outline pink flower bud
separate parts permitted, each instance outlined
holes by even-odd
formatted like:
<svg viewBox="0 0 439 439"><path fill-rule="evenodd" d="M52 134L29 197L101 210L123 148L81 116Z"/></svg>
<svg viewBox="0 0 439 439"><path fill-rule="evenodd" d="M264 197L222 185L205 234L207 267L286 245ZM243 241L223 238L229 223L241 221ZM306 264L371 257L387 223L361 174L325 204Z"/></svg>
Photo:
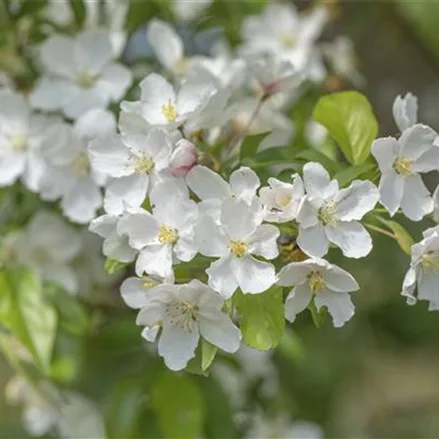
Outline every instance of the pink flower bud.
<svg viewBox="0 0 439 439"><path fill-rule="evenodd" d="M185 139L181 139L181 140L177 142L176 147L171 156L170 161L170 166L174 176L179 177L185 176L197 163L198 157L197 150L193 143Z"/></svg>

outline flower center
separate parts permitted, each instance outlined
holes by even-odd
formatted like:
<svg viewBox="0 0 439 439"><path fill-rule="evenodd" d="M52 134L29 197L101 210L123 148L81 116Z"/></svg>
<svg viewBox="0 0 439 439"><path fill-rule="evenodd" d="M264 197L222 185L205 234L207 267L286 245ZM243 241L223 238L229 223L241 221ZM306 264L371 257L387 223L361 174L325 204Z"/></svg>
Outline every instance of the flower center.
<svg viewBox="0 0 439 439"><path fill-rule="evenodd" d="M296 39L294 35L290 34L282 33L279 38L281 43L284 48L289 49L293 48L294 47L296 43Z"/></svg>
<svg viewBox="0 0 439 439"><path fill-rule="evenodd" d="M94 85L96 80L94 76L89 73L85 71L81 71L77 73L76 77L76 81L79 86L86 89L90 88Z"/></svg>
<svg viewBox="0 0 439 439"><path fill-rule="evenodd" d="M148 154L144 153L143 154L135 158L135 167L134 172L137 174L146 174L150 173L153 169L155 165L154 162Z"/></svg>
<svg viewBox="0 0 439 439"><path fill-rule="evenodd" d="M229 244L229 247L232 254L238 258L243 258L246 254L248 250L248 246L241 240L231 240Z"/></svg>
<svg viewBox="0 0 439 439"><path fill-rule="evenodd" d="M311 291L313 294L317 294L321 292L325 289L326 285L326 283L324 277L317 271L312 271L308 276L308 281L309 287Z"/></svg>
<svg viewBox="0 0 439 439"><path fill-rule="evenodd" d="M157 286L161 283L149 276L145 276L143 277L142 278L143 282L142 283L142 288L146 289L148 290Z"/></svg>
<svg viewBox="0 0 439 439"><path fill-rule="evenodd" d="M178 234L176 230L175 229L164 224L160 224L159 229L159 233L158 238L160 243L164 245L167 244L174 244L178 239Z"/></svg>
<svg viewBox="0 0 439 439"><path fill-rule="evenodd" d="M172 105L171 100L168 100L168 102L162 106L162 113L166 118L169 123L173 123L176 121L177 117L177 113L176 108Z"/></svg>
<svg viewBox="0 0 439 439"><path fill-rule="evenodd" d="M170 318L170 322L173 326L181 329L186 332L192 332L192 323L196 321L198 316L199 308L197 305L184 301L180 301L174 300L165 306L165 311L166 315Z"/></svg>
<svg viewBox="0 0 439 439"><path fill-rule="evenodd" d="M334 203L325 203L320 209L318 213L318 217L323 223L325 225L335 226L337 224L336 211L336 204Z"/></svg>
<svg viewBox="0 0 439 439"><path fill-rule="evenodd" d="M421 265L425 272L429 274L439 274L439 252L428 252L422 256Z"/></svg>
<svg viewBox="0 0 439 439"><path fill-rule="evenodd" d="M283 209L287 207L291 202L292 198L291 194L285 193L278 193L276 197L276 201L280 208L281 207Z"/></svg>
<svg viewBox="0 0 439 439"><path fill-rule="evenodd" d="M80 152L74 160L72 166L74 172L78 177L82 178L88 175L90 171L90 164L89 159L86 152Z"/></svg>
<svg viewBox="0 0 439 439"><path fill-rule="evenodd" d="M394 170L400 175L405 176L409 176L413 174L412 165L412 160L405 158L399 158L401 159L397 159L393 165Z"/></svg>
<svg viewBox="0 0 439 439"><path fill-rule="evenodd" d="M28 140L27 137L21 134L16 134L11 137L11 144L12 150L19 151L23 151L27 149L28 143L27 145Z"/></svg>

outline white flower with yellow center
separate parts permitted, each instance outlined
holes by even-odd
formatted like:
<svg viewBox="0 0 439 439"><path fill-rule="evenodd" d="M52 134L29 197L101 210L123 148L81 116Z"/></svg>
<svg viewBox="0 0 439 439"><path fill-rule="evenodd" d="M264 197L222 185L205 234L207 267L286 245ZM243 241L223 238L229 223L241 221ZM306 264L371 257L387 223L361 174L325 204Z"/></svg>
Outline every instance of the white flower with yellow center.
<svg viewBox="0 0 439 439"><path fill-rule="evenodd" d="M30 97L32 105L37 108L49 111L62 110L67 117L74 119L92 108L106 108L110 102L118 101L123 97L132 81L132 75L129 69L114 62L115 58L108 32L101 29L95 29L82 32L75 38L57 35L50 38L41 46L40 55L45 74L38 82Z"/></svg>
<svg viewBox="0 0 439 439"><path fill-rule="evenodd" d="M348 293L358 290L359 286L353 277L347 272L339 267L328 262L322 259L310 259L304 261L291 263L281 269L279 276L279 285L284 286L291 286L295 287L291 291L285 303L285 318L291 322L294 322L296 315L308 307L312 299L318 311L324 306L332 317L334 326L339 327L343 326L354 314L354 306Z"/></svg>
<svg viewBox="0 0 439 439"><path fill-rule="evenodd" d="M20 177L28 189L34 192L38 191L41 178L45 171L45 164L41 152L41 145L47 130L53 122L58 120L54 118L50 118L32 113L30 105L24 96L11 90L2 90L0 94L0 187L13 185Z"/></svg>
<svg viewBox="0 0 439 439"><path fill-rule="evenodd" d="M41 195L44 199L53 200L61 197L61 206L65 215L72 221L85 224L91 221L96 215L97 211L102 205L102 195L100 187L105 183L105 175L101 173L90 163L87 149L89 141L94 138L116 131L116 122L112 113L101 109L94 109L87 112L77 119L73 127L66 123L60 123L52 126L48 129L48 134L44 140L42 150L49 170L42 178L40 188Z"/></svg>
<svg viewBox="0 0 439 439"><path fill-rule="evenodd" d="M124 123L129 124L130 119L136 122L137 126L142 123L146 126L161 127L170 130L174 129L180 126L187 120L203 110L208 103L210 98L217 93L217 88L215 82L208 76L203 71L199 75L193 74L183 80L177 90L163 77L155 73L151 73L140 83L141 95L140 101L131 102L125 101L121 103L121 109L124 115Z"/></svg>
<svg viewBox="0 0 439 439"><path fill-rule="evenodd" d="M433 201L430 194L423 181L420 174L439 169L439 146L434 145L436 134L429 126L418 124L407 128L398 140L392 137L381 138L374 141L372 147L372 154L377 161L382 174L379 186L381 204L385 207L392 217L399 208L411 220L418 221L433 210Z"/></svg>
<svg viewBox="0 0 439 439"><path fill-rule="evenodd" d="M189 261L196 255L197 251L193 242L193 230L198 214L197 206L192 200L186 199L172 192L164 190L159 203L155 202L158 197L156 193L152 198L155 205L151 213L143 209L126 213L117 226L119 234L128 234L130 246L140 251L136 264L136 272L139 277L145 274L159 276L163 278L172 278L173 274L172 263L180 261Z"/></svg>
<svg viewBox="0 0 439 439"><path fill-rule="evenodd" d="M210 343L229 353L235 352L239 347L241 339L241 334L239 330L232 322L229 316L222 312L224 301L215 291L197 280L193 280L189 283L181 285L166 285L158 286L148 294L148 302L140 311L137 318L137 324L151 328L159 325L162 329L159 337L158 348L159 355L164 358L165 364L172 370L180 370L186 367L189 360L195 356L195 351L199 342L200 336Z"/></svg>
<svg viewBox="0 0 439 439"><path fill-rule="evenodd" d="M261 188L259 192L259 196L265 212L264 219L269 222L284 223L296 219L297 214L304 199L305 193L303 182L300 176L296 175L292 175L293 183L287 183L274 178L269 178L268 181L269 186Z"/></svg>
<svg viewBox="0 0 439 439"><path fill-rule="evenodd" d="M243 293L262 293L275 283L276 279L275 270L272 264L255 258L257 255L269 260L278 257L277 239L279 235L279 231L275 226L267 224L261 224L262 218L258 210L241 200L233 199L226 199L221 205L220 225L208 214L201 215L195 229L195 239L198 250L203 255L220 259L212 263L206 271L209 277L209 285L225 298L229 298L239 286Z"/></svg>
<svg viewBox="0 0 439 439"><path fill-rule="evenodd" d="M413 245L411 251L411 262L410 267L405 277L403 285L402 295L407 298L407 303L411 305L415 304L417 299L429 301L429 310L439 310L439 226L423 231L423 241ZM417 295L414 294L417 289Z"/></svg>
<svg viewBox="0 0 439 439"><path fill-rule="evenodd" d="M304 252L311 256L319 258L327 254L330 241L339 247L345 256L353 258L360 258L365 256L372 250L372 241L369 234L359 221L368 212L374 208L379 198L378 190L371 182L355 180L349 187L340 190L337 180L331 180L327 171L319 163L307 163L303 169L303 179L306 191L306 196L301 205L296 218L299 225L299 232L297 243Z"/></svg>
<svg viewBox="0 0 439 439"><path fill-rule="evenodd" d="M97 138L89 144L89 153L90 161L94 168L103 174L111 178L106 187L104 202L104 207L107 212L113 215L121 214L126 209L140 207L150 189L159 179L159 174L169 167L173 147L170 136L162 129L153 129L144 137L138 135L124 136L114 135Z"/></svg>

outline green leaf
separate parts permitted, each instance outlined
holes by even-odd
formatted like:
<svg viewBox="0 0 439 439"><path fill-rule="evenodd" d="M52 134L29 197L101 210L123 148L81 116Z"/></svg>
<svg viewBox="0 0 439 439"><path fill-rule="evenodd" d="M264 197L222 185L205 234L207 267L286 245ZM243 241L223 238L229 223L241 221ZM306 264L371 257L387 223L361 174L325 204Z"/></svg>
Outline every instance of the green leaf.
<svg viewBox="0 0 439 439"><path fill-rule="evenodd" d="M41 283L36 275L28 269L20 267L15 267L8 270L4 269L0 271L0 323L17 337L29 351L33 357L37 366L45 373L49 372L57 325L57 316L52 306L43 296Z"/></svg>
<svg viewBox="0 0 439 439"><path fill-rule="evenodd" d="M201 368L204 372L205 371L210 367L215 357L218 350L219 349L215 346L211 345L211 344L204 340L202 342L202 346L201 351L202 349L201 364Z"/></svg>
<svg viewBox="0 0 439 439"><path fill-rule="evenodd" d="M81 25L84 21L86 15L86 11L85 6L83 0L69 0L72 11L75 18L75 22L79 25Z"/></svg>
<svg viewBox="0 0 439 439"><path fill-rule="evenodd" d="M127 264L111 258L106 258L104 268L107 274L111 275L121 270L127 266Z"/></svg>
<svg viewBox="0 0 439 439"><path fill-rule="evenodd" d="M151 396L153 406L157 416L159 425L163 434L167 438L194 438L201 437L203 432L204 412L204 404L203 397L197 385L187 376L179 376L167 371L158 381L153 388Z"/></svg>
<svg viewBox="0 0 439 439"><path fill-rule="evenodd" d="M242 164L256 169L281 164L287 164L292 162L295 156L294 154L295 150L289 147L283 146L285 147L277 147L269 148L258 153L252 156L253 157L248 157L242 160Z"/></svg>
<svg viewBox="0 0 439 439"><path fill-rule="evenodd" d="M393 232L395 239L401 248L406 254L411 255L411 248L414 243L414 240L404 227L397 222L392 220L387 220L378 216L379 221L386 226Z"/></svg>
<svg viewBox="0 0 439 439"><path fill-rule="evenodd" d="M47 0L26 0L22 1L21 7L18 14L19 17L26 15L30 15L38 13L38 11L44 8L47 4Z"/></svg>
<svg viewBox="0 0 439 439"><path fill-rule="evenodd" d="M308 150L303 150L296 154L294 158L297 162L301 162L306 163L311 161L319 163L331 174L337 173L338 168L338 164L333 160L325 154L317 150L313 149L306 149Z"/></svg>
<svg viewBox="0 0 439 439"><path fill-rule="evenodd" d="M276 286L263 293L259 294L246 294L240 293L236 296L237 300L236 304L240 317L240 326L244 341L249 346L262 351L271 349L277 346L282 336L285 323L284 318L283 296L281 287Z"/></svg>
<svg viewBox="0 0 439 439"><path fill-rule="evenodd" d="M287 358L293 363L299 363L305 359L304 347L302 342L298 335L290 329L286 329L283 334L281 341L279 345L278 350L281 354Z"/></svg>
<svg viewBox="0 0 439 439"><path fill-rule="evenodd" d="M366 174L369 174L376 170L377 168L375 164L362 164L358 165L353 165L346 168L338 172L334 176L334 178L337 179L341 187L348 186L353 180L358 179Z"/></svg>
<svg viewBox="0 0 439 439"><path fill-rule="evenodd" d="M369 101L364 95L355 91L345 91L324 96L320 98L313 112L313 118L318 122L327 128L331 135L336 141L348 161L353 164L363 164L369 156L371 145L378 132L378 125Z"/></svg>
<svg viewBox="0 0 439 439"><path fill-rule="evenodd" d="M327 308L325 307L321 307L318 311L313 299L308 306L308 310L309 309L311 313L312 319L316 327L318 328L322 327L325 323L327 319L327 313L328 315Z"/></svg>
<svg viewBox="0 0 439 439"><path fill-rule="evenodd" d="M263 140L269 133L265 132L265 133L255 135L247 136L244 140L241 145L240 152L240 159L241 161L249 156L250 158L254 157L260 144Z"/></svg>

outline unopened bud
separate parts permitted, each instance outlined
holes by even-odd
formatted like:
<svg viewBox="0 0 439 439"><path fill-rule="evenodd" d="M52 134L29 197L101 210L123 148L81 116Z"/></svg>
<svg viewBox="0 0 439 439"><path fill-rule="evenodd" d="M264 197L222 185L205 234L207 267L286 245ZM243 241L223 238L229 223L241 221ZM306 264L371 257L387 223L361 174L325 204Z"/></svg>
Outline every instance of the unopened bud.
<svg viewBox="0 0 439 439"><path fill-rule="evenodd" d="M171 156L170 162L170 166L174 175L177 177L181 177L186 175L197 163L198 159L198 153L196 148L193 143L185 139L182 139L176 143L176 148Z"/></svg>

